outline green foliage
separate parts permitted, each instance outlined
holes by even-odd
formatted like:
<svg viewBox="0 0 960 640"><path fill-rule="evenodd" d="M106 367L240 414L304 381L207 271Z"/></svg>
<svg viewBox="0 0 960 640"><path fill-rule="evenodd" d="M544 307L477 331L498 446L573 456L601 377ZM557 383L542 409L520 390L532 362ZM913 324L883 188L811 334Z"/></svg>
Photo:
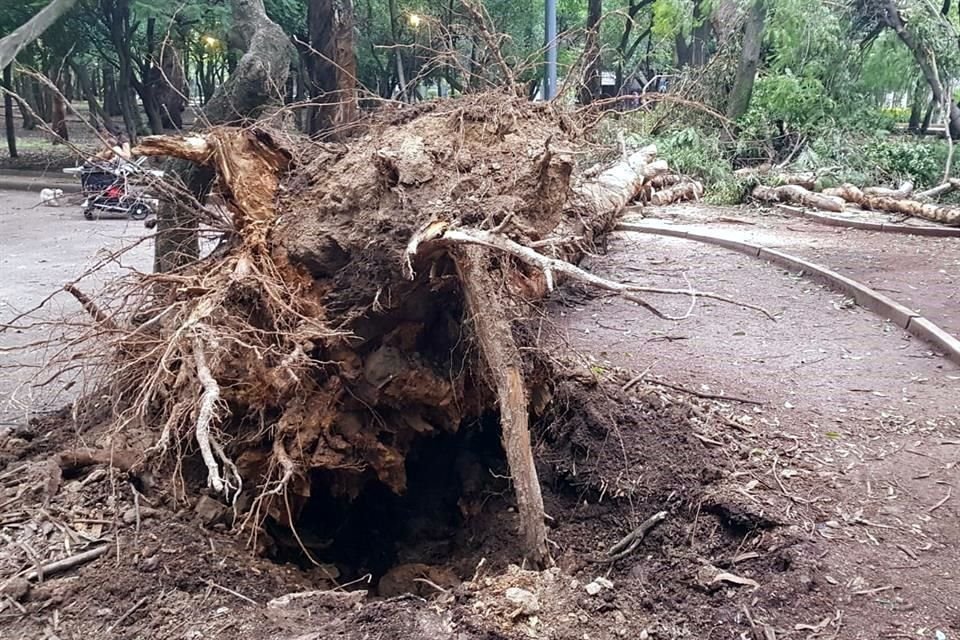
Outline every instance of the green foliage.
<svg viewBox="0 0 960 640"><path fill-rule="evenodd" d="M656 139L658 156L667 160L673 172L694 177L702 181L706 188L706 200L715 204L734 203L739 202L742 196L742 190L734 176L729 157L720 141L719 135L705 132L700 128L686 127L669 133Z"/></svg>

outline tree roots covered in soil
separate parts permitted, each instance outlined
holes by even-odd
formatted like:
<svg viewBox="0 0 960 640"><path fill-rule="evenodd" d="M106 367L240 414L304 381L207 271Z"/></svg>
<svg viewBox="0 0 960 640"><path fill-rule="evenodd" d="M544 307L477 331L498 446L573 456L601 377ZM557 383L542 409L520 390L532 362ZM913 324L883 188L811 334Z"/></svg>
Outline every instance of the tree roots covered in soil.
<svg viewBox="0 0 960 640"><path fill-rule="evenodd" d="M238 508L263 548L272 543L263 525L295 528L307 503L320 495L352 502L375 484L400 495L408 489L407 460L426 440L470 428L491 411L499 415L500 433L517 502L525 557L536 566L550 563L541 492L533 456L529 420L548 412L556 377L522 322L559 281L572 278L611 291L663 315L640 295L722 296L605 281L574 265L661 167L654 148L643 148L589 179L582 176L576 161L580 146L576 125L552 105L535 104L504 94L485 94L382 112L343 144L322 144L256 128L215 128L186 138L147 137L138 148L140 154L181 158L215 171L216 187L234 218L230 248L173 273L142 276L122 306L101 319L107 387L122 426L152 435L147 463L167 452L201 454L209 486Z"/></svg>

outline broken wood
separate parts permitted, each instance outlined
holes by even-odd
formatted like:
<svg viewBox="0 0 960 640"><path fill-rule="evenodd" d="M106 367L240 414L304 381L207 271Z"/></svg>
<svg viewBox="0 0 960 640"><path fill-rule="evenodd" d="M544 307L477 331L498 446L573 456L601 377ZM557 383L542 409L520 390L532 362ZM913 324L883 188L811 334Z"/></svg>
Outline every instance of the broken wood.
<svg viewBox="0 0 960 640"><path fill-rule="evenodd" d="M761 201L775 203L790 203L833 212L842 212L844 207L844 198L813 192L799 185L785 185L777 187L770 187L758 184L752 191L752 197Z"/></svg>
<svg viewBox="0 0 960 640"><path fill-rule="evenodd" d="M914 200L867 194L862 190L851 184L845 184L839 187L824 190L824 195L835 196L858 205L864 209L896 213L920 218L948 225L960 225L960 207L949 205L940 205L922 202Z"/></svg>
<svg viewBox="0 0 960 640"><path fill-rule="evenodd" d="M27 573L26 578L29 581L42 580L47 577L85 564L102 556L109 550L110 545L103 545L86 551L55 561L44 564L37 569Z"/></svg>
<svg viewBox="0 0 960 640"><path fill-rule="evenodd" d="M703 196L704 190L702 183L691 180L687 180L673 186L664 188L658 191L653 192L650 198L650 203L657 206L667 205L676 202L687 200L698 200Z"/></svg>

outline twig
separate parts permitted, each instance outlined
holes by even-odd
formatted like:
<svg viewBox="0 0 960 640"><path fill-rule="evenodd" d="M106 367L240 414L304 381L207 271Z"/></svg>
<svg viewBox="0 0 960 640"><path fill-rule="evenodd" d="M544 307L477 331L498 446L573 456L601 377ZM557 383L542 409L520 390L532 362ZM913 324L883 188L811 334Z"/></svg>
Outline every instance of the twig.
<svg viewBox="0 0 960 640"><path fill-rule="evenodd" d="M740 397L721 394L714 394L693 390L678 384L657 380L648 380L649 383L658 385L688 394L699 398L713 400L727 400L746 404L762 406L765 402Z"/></svg>
<svg viewBox="0 0 960 640"><path fill-rule="evenodd" d="M952 487L948 487L947 493L944 497L931 507L927 511L931 513L936 510L942 506L951 498L952 492Z"/></svg>
<svg viewBox="0 0 960 640"><path fill-rule="evenodd" d="M121 624L131 615L149 600L149 596L145 596L139 600L131 607L118 619L106 629L107 634L111 632L117 627Z"/></svg>
<svg viewBox="0 0 960 640"><path fill-rule="evenodd" d="M110 547L106 544L74 555L66 558L42 565L38 570L32 571L26 575L26 580L37 580L50 575L74 568L96 559L105 554Z"/></svg>
<svg viewBox="0 0 960 640"><path fill-rule="evenodd" d="M885 585L877 588L862 590L853 592L853 595L871 595L895 589L896 587L893 585Z"/></svg>
<svg viewBox="0 0 960 640"><path fill-rule="evenodd" d="M651 530L658 524L666 519L668 515L668 511L660 511L646 520L606 551L605 556L601 557L588 558L591 562L598 563L612 563L624 558L631 554L639 547L647 533Z"/></svg>
<svg viewBox="0 0 960 640"><path fill-rule="evenodd" d="M232 589L223 586L206 579L202 579L209 587L217 589L232 595L253 605L258 607L261 606L258 602Z"/></svg>

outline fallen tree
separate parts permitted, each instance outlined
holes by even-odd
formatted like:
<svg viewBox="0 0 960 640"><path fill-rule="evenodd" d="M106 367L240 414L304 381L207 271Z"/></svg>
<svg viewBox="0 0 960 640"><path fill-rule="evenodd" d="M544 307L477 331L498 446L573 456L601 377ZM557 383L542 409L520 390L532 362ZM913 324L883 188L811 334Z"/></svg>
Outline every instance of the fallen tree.
<svg viewBox="0 0 960 640"><path fill-rule="evenodd" d="M892 195L872 195L851 184L845 184L839 187L824 190L823 195L839 197L848 202L856 204L864 209L894 213L917 217L949 225L960 225L960 207L922 202Z"/></svg>
<svg viewBox="0 0 960 640"><path fill-rule="evenodd" d="M503 94L483 94L384 111L363 124L363 134L337 145L324 145L254 127L216 127L194 136L145 138L136 151L143 155L176 157L210 170L233 218L233 246L177 272L146 275L132 285L120 312L98 314L107 339L100 357L121 424L139 426L156 439L152 454L198 452L211 488L245 510L255 530L267 520L294 529L311 498L324 495L353 501L375 484L401 494L407 489L407 460L429 439L470 429L486 416L496 415L515 493L526 558L535 565L549 564L542 499L533 452L530 420L548 407L555 377L525 325L533 309L561 280L573 280L614 293L662 317L673 317L647 301L646 295L705 297L734 302L719 294L611 281L586 272L575 264L640 192L646 180L664 170L653 146L641 149L587 179L574 161L579 141L554 107Z"/></svg>

